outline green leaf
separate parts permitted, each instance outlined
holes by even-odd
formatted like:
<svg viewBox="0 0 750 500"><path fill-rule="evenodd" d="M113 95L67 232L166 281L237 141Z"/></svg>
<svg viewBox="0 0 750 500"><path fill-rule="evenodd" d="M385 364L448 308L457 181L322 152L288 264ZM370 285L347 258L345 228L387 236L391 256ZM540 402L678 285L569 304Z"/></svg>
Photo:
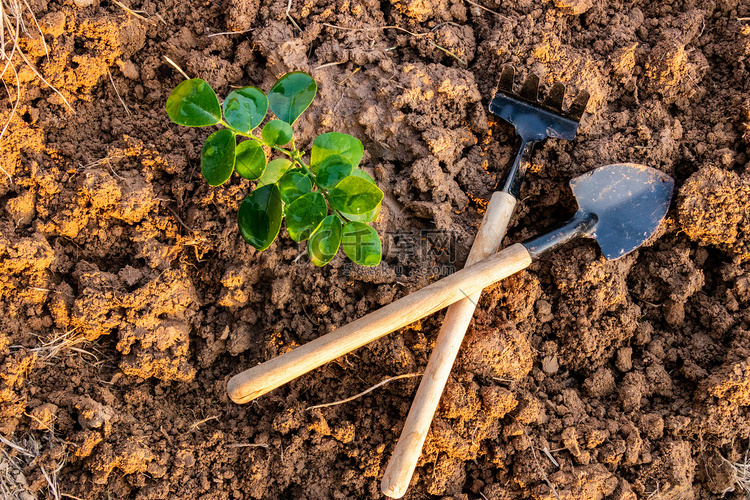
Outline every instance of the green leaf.
<svg viewBox="0 0 750 500"><path fill-rule="evenodd" d="M324 197L318 190L301 196L285 207L284 211L286 219L286 224L287 230L291 238L295 241L305 241L327 215L328 208Z"/></svg>
<svg viewBox="0 0 750 500"><path fill-rule="evenodd" d="M382 203L379 203L374 209L368 212L361 214L351 214L343 212L340 212L340 214L350 221L356 221L365 223L372 222L376 220L380 214L382 206Z"/></svg>
<svg viewBox="0 0 750 500"><path fill-rule="evenodd" d="M211 134L206 140L202 149L201 156L201 170L204 177L210 186L219 186L229 179L234 169L236 144L235 139L235 133L228 129L221 129Z"/></svg>
<svg viewBox="0 0 750 500"><path fill-rule="evenodd" d="M281 146L287 144L292 139L293 133L292 127L286 122L279 120L271 120L262 128L262 139L264 143L270 146Z"/></svg>
<svg viewBox="0 0 750 500"><path fill-rule="evenodd" d="M358 177L359 177L368 181L377 186L376 182L375 181L368 173L363 170L359 168L354 168L351 173L351 175Z"/></svg>
<svg viewBox="0 0 750 500"><path fill-rule="evenodd" d="M301 72L292 72L284 75L277 81L268 93L269 106L279 119L289 124L293 124L312 102L317 92L317 85L314 79L308 74Z"/></svg>
<svg viewBox="0 0 750 500"><path fill-rule="evenodd" d="M371 222L377 219L381 211L382 205L382 200L373 210L360 214L352 214L344 212L339 212L348 220L362 222ZM376 186L374 179L364 171L358 168L354 168L351 173L352 176L360 177Z"/></svg>
<svg viewBox="0 0 750 500"><path fill-rule="evenodd" d="M243 239L260 251L264 250L272 244L279 232L282 219L282 204L278 188L274 183L256 189L244 198L238 211L238 223Z"/></svg>
<svg viewBox="0 0 750 500"><path fill-rule="evenodd" d="M353 167L342 157L338 155L334 155L326 158L319 166L316 177L317 183L325 189L329 189L338 184L343 179L351 174Z"/></svg>
<svg viewBox="0 0 750 500"><path fill-rule="evenodd" d="M167 113L171 120L177 124L192 127L210 126L219 123L221 119L221 108L215 92L203 79L191 79L182 82L175 88L167 99L166 104Z"/></svg>
<svg viewBox="0 0 750 500"><path fill-rule="evenodd" d="M227 96L222 106L224 117L228 125L237 131L244 134L248 134L262 122L267 112L268 106L268 101L264 93L260 90L254 87L246 87L233 91Z"/></svg>
<svg viewBox="0 0 750 500"><path fill-rule="evenodd" d="M353 261L358 264L365 266L376 266L380 263L382 254L382 245L377 233L373 228L363 223L354 221L346 223L342 232L342 247L346 255Z"/></svg>
<svg viewBox="0 0 750 500"><path fill-rule="evenodd" d="M276 183L292 165L291 161L285 158L279 158L268 162L265 170L258 181L257 187Z"/></svg>
<svg viewBox="0 0 750 500"><path fill-rule="evenodd" d="M337 252L341 242L342 234L342 224L338 217L334 215L330 215L325 218L314 232L310 236L307 246L307 252L310 259L316 266L320 267L325 265L333 259Z"/></svg>
<svg viewBox="0 0 750 500"><path fill-rule="evenodd" d="M289 204L301 196L311 192L313 184L309 176L300 168L296 168L286 172L279 180L278 183L282 200L285 204Z"/></svg>
<svg viewBox="0 0 750 500"><path fill-rule="evenodd" d="M363 145L358 139L350 135L336 132L330 132L318 136L314 139L311 154L311 163L310 167L313 172L317 173L318 166L327 158L334 155L340 156L348 163L357 168L363 156Z"/></svg>
<svg viewBox="0 0 750 500"><path fill-rule="evenodd" d="M383 194L381 190L371 182L358 176L352 175L345 178L329 191L328 197L329 201L334 208L344 213L356 215L363 215L373 210L379 205L383 198Z"/></svg>
<svg viewBox="0 0 750 500"><path fill-rule="evenodd" d="M248 180L255 180L261 177L266 167L266 159L265 152L260 144L253 140L247 140L238 144L236 150L235 169L239 175Z"/></svg>

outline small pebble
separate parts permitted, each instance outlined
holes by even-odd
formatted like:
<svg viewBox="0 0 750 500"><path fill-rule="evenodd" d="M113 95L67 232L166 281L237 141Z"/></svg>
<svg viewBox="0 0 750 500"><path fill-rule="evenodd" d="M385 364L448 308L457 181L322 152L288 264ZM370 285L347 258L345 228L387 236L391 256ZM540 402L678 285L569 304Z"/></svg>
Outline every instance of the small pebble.
<svg viewBox="0 0 750 500"><path fill-rule="evenodd" d="M559 367L559 363L556 355L550 355L543 358L542 363L542 370L549 375L557 373Z"/></svg>

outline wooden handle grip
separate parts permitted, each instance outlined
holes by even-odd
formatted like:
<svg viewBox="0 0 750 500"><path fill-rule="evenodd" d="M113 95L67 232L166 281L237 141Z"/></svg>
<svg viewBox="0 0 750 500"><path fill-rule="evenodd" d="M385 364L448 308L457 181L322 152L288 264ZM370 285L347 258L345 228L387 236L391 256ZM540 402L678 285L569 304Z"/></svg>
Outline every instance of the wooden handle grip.
<svg viewBox="0 0 750 500"><path fill-rule="evenodd" d="M393 498L401 498L407 490L440 399L466 331L472 319L475 308L481 294L481 290L449 307L432 353L392 457L385 471L381 486L382 493ZM509 193L495 192L492 197L466 263L467 267L484 259L496 251L501 244L517 200Z"/></svg>
<svg viewBox="0 0 750 500"><path fill-rule="evenodd" d="M532 260L526 248L519 243L512 246L475 265L458 272L394 302L349 324L282 355L238 374L230 379L227 386L228 395L235 403L246 403L314 369L385 335L450 305L479 291L486 286L528 267Z"/></svg>

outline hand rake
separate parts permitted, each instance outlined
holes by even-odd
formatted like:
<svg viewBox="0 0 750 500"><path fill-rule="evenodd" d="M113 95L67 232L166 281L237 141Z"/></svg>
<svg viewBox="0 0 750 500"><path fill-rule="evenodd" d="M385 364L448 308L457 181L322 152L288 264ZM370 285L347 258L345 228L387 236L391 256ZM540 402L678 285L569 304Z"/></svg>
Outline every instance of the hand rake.
<svg viewBox="0 0 750 500"><path fill-rule="evenodd" d="M503 189L493 194L467 260L466 267L478 262L497 251L504 237L519 195L522 183L535 145L548 137L571 140L573 139L589 98L587 91L580 92L569 109L563 112L565 85L559 82L554 84L543 101L538 101L539 77L534 74L528 76L518 93L513 93L514 69L507 65L502 71L497 92L489 106L491 112L513 125L521 141L518 151L508 172ZM382 481L382 490L385 495L395 498L403 496L409 483L443 391L466 331L470 324L481 290L449 307L432 353L402 432Z"/></svg>

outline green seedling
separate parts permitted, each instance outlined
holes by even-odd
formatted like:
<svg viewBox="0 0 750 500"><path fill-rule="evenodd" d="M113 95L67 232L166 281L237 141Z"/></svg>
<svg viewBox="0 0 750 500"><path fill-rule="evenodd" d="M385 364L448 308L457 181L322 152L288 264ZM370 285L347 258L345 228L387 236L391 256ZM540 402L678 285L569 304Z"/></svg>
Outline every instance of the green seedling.
<svg viewBox="0 0 750 500"><path fill-rule="evenodd" d="M363 144L351 135L335 132L321 134L314 139L307 164L306 153L297 149L294 142L292 125L314 100L318 86L311 76L302 72L292 72L281 77L266 94L256 87L246 87L232 91L221 104L214 90L202 79L190 79L179 84L167 99L166 110L171 120L180 125L192 127L224 126L207 137L201 153L201 174L211 186L223 185L235 172L243 178L256 182L255 189L244 198L238 212L239 230L245 241L261 251L267 249L277 237L283 218L290 238L297 242L307 241L307 253L315 266L323 266L332 260L340 247L352 261L365 266L377 266L381 261L382 245L376 231L366 223L374 221L380 213L383 194L370 176L358 167L363 155ZM265 120L269 108L278 117L265 122L258 135L257 130ZM268 152L278 152L280 157L268 161Z"/></svg>

